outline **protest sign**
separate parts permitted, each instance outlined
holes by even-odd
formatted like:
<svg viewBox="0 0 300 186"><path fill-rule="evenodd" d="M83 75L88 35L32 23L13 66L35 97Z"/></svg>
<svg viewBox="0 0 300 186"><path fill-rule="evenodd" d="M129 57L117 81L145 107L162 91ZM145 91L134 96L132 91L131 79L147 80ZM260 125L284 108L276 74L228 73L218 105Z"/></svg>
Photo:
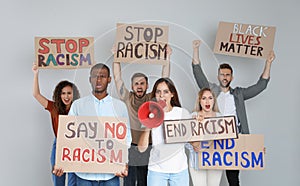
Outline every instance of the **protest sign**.
<svg viewBox="0 0 300 186"><path fill-rule="evenodd" d="M271 26L256 25L236 23L220 22L219 25L218 30L215 41L214 49L214 53L221 54L236 56L254 58L266 59L270 51L274 50L273 49L274 40L276 28Z"/></svg>
<svg viewBox="0 0 300 186"><path fill-rule="evenodd" d="M87 38L81 37L35 37L35 57L38 68L49 69L66 69L89 68L95 64L94 59L94 37L85 37Z"/></svg>
<svg viewBox="0 0 300 186"><path fill-rule="evenodd" d="M115 40L115 44L116 50L114 56L114 61L117 62L137 63L144 64L167 64L169 61L167 54L168 34L168 26L149 25L135 24L127 24L117 23L117 31Z"/></svg>
<svg viewBox="0 0 300 186"><path fill-rule="evenodd" d="M199 169L219 169L242 170L263 170L265 166L264 151L264 136L256 134L239 134L238 139L231 139L219 140L200 142L200 147L201 149L198 155L199 159Z"/></svg>
<svg viewBox="0 0 300 186"><path fill-rule="evenodd" d="M209 140L222 139L237 138L237 131L236 124L234 116L227 116L223 117L212 117L206 118L200 122L195 119L171 120L165 120L163 126L164 124L165 139L166 143L186 142L197 141L204 141Z"/></svg>
<svg viewBox="0 0 300 186"><path fill-rule="evenodd" d="M59 126L57 139L56 156L56 165L63 168L65 172L77 172L100 173L114 173L124 171L128 158L128 148L126 143L127 127L126 128L127 118L122 118L85 116L67 116L59 115Z"/></svg>

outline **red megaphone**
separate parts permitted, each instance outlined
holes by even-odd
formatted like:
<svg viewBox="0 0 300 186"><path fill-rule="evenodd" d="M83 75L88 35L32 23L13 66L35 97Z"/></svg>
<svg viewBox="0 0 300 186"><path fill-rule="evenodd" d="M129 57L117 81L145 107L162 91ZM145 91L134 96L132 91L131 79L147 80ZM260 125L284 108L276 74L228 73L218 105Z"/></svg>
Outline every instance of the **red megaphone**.
<svg viewBox="0 0 300 186"><path fill-rule="evenodd" d="M161 125L164 119L164 113L163 109L166 105L165 101L160 100L160 101L157 102L153 101L149 101L144 103L139 107L138 114L139 121L145 126L148 128L153 128L157 127Z"/></svg>

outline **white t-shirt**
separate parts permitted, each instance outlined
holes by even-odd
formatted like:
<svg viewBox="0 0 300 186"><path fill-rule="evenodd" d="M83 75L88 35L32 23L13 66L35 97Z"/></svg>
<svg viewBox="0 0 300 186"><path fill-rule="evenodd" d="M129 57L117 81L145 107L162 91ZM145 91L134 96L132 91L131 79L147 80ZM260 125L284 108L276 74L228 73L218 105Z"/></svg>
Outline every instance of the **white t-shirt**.
<svg viewBox="0 0 300 186"><path fill-rule="evenodd" d="M184 170L188 168L187 159L185 152L185 143L180 143L166 144L165 142L163 130L163 125L160 126L151 130L152 134L152 148L150 154L148 169L154 171L164 173L177 173ZM190 114L186 109L178 107L174 107L170 112L165 112L164 120L189 119L192 118Z"/></svg>
<svg viewBox="0 0 300 186"><path fill-rule="evenodd" d="M230 91L225 92L227 93L221 92L217 98L218 107L221 114L221 115L225 116L229 116L230 115L235 116L235 118L237 122L237 126L241 125L240 124L238 121L236 110L234 99L234 97L231 93L230 95Z"/></svg>

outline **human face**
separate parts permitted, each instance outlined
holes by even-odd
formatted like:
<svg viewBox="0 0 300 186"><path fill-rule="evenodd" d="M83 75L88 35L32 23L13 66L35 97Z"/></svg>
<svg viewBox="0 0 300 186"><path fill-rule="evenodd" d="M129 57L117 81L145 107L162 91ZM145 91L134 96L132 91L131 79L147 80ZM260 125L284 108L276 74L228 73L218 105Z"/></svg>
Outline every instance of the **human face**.
<svg viewBox="0 0 300 186"><path fill-rule="evenodd" d="M203 111L206 112L212 112L214 104L214 98L211 92L209 91L204 91L202 97L200 99L200 104L202 108Z"/></svg>
<svg viewBox="0 0 300 186"><path fill-rule="evenodd" d="M166 102L167 108L171 107L171 100L173 96L173 92L172 94L168 87L166 83L164 82L161 83L159 83L156 90L155 95L155 96L157 100L157 101L162 100Z"/></svg>
<svg viewBox="0 0 300 186"><path fill-rule="evenodd" d="M73 100L73 90L71 86L66 86L62 89L61 94L60 96L62 101L66 106L72 105L71 104Z"/></svg>
<svg viewBox="0 0 300 186"><path fill-rule="evenodd" d="M132 89L136 97L141 98L145 95L148 88L148 85L146 79L143 77L135 77L134 79L133 77L132 88Z"/></svg>
<svg viewBox="0 0 300 186"><path fill-rule="evenodd" d="M218 79L221 87L223 88L227 88L229 87L231 82L233 78L232 73L230 69L219 69Z"/></svg>
<svg viewBox="0 0 300 186"><path fill-rule="evenodd" d="M90 81L92 88L94 94L100 94L105 93L106 95L108 85L111 81L111 77L108 74L108 73L107 69L103 68L101 69L94 69L91 73L90 77Z"/></svg>

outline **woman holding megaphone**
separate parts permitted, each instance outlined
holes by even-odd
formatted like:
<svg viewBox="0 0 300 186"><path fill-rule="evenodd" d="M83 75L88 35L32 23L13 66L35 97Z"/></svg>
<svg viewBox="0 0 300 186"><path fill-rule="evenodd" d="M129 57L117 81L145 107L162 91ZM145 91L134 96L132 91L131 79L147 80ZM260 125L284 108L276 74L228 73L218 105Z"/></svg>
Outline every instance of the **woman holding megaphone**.
<svg viewBox="0 0 300 186"><path fill-rule="evenodd" d="M144 152L147 148L149 143L150 131L152 136L152 148L150 154L148 169L147 184L149 186L168 186L166 185L175 186L180 186L189 185L189 177L187 159L185 152L185 143L180 143L166 144L164 139L163 126L161 125L157 126L154 122L153 128L147 124L147 127L144 128L144 131L141 135L138 146L139 151ZM163 113L164 120L168 120L187 119L192 118L190 114L186 109L181 107L177 91L173 82L168 78L161 78L156 81L151 94L151 97L156 99L158 102L165 101L164 108L162 109ZM150 113L149 115L150 119L152 117ZM157 114L160 116L162 114Z"/></svg>

